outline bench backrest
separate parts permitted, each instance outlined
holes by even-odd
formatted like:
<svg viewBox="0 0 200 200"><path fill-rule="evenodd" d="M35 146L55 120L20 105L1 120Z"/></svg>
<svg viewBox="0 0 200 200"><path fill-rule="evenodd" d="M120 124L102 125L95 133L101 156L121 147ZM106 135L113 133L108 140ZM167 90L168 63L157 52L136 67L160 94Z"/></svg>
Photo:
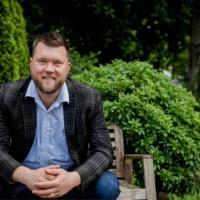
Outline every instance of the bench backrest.
<svg viewBox="0 0 200 200"><path fill-rule="evenodd" d="M124 178L124 147L123 136L122 129L117 126L113 124L111 125L109 125L108 128L112 145L114 152L114 156L112 170L118 178Z"/></svg>

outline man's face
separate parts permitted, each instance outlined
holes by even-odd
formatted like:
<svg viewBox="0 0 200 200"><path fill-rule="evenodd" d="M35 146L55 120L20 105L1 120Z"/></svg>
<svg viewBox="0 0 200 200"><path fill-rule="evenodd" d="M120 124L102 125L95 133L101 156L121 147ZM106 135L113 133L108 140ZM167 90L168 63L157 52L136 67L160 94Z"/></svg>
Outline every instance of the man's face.
<svg viewBox="0 0 200 200"><path fill-rule="evenodd" d="M46 45L41 42L39 42L35 49L33 56L30 60L30 66L31 76L37 87L40 91L41 92L47 94L52 94L58 91L59 91L63 84L66 79L70 69L70 62L69 62L66 50L64 46L56 47L51 47Z"/></svg>

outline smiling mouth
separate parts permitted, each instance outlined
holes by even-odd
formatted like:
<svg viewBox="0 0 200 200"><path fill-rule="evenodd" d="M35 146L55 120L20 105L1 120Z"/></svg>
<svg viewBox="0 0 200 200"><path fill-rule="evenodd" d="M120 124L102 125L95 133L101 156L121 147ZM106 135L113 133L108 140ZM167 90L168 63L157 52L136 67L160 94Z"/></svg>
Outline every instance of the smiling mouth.
<svg viewBox="0 0 200 200"><path fill-rule="evenodd" d="M43 77L44 80L55 80L55 78L53 77Z"/></svg>

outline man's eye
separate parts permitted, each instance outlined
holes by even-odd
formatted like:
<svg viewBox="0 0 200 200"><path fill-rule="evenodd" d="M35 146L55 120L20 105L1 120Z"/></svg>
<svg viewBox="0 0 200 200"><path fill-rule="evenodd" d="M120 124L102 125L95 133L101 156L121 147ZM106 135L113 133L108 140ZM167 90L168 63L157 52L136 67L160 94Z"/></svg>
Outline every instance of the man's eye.
<svg viewBox="0 0 200 200"><path fill-rule="evenodd" d="M60 62L56 62L54 64L57 66L59 66L63 63Z"/></svg>
<svg viewBox="0 0 200 200"><path fill-rule="evenodd" d="M45 62L45 60L40 60L38 61L40 64L44 64Z"/></svg>
<svg viewBox="0 0 200 200"><path fill-rule="evenodd" d="M55 62L56 65L61 65L61 62Z"/></svg>

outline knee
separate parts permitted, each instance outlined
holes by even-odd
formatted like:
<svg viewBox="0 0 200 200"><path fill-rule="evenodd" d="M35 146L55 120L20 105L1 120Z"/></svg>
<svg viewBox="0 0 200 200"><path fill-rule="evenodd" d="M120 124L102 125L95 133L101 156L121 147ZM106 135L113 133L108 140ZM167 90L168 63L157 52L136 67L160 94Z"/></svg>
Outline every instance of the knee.
<svg viewBox="0 0 200 200"><path fill-rule="evenodd" d="M117 199L117 198L119 195L120 194L119 183L118 179L111 173L113 172L107 171L101 175L97 181L96 188L96 194L97 198L102 199Z"/></svg>
<svg viewBox="0 0 200 200"><path fill-rule="evenodd" d="M2 184L0 184L0 193L1 195L4 191Z"/></svg>
<svg viewBox="0 0 200 200"><path fill-rule="evenodd" d="M5 197L5 189L2 183L0 181L0 199L6 198Z"/></svg>

